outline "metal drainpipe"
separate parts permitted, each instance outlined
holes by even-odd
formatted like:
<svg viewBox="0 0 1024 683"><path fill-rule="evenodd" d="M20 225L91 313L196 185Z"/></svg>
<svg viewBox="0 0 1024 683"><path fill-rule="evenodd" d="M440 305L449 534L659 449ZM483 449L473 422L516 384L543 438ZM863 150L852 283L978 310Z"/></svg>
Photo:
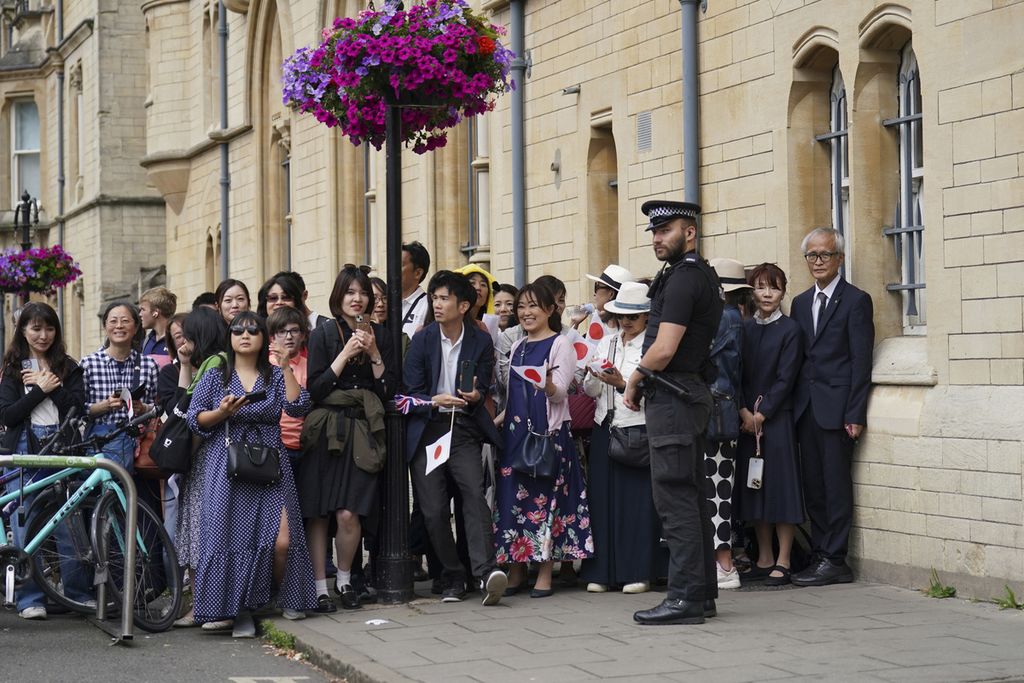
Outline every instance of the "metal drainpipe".
<svg viewBox="0 0 1024 683"><path fill-rule="evenodd" d="M524 88L527 65L525 50L525 14L524 10L525 0L510 0L510 20L511 48L515 56L510 65L516 90L512 93L511 114L512 190L513 250L514 283L518 287L522 287L526 282L525 179L524 136Z"/></svg>
<svg viewBox="0 0 1024 683"><path fill-rule="evenodd" d="M221 198L220 253L221 279L229 278L229 201L231 180L230 171L229 142L225 138L221 143L221 171L220 180ZM220 124L221 132L225 133L228 128L228 102L227 65L228 43L227 13L224 1L220 0L218 4L218 26L220 69Z"/></svg>
<svg viewBox="0 0 1024 683"><path fill-rule="evenodd" d="M700 205L699 169L700 165L699 140L698 43L698 6L706 12L706 0L679 0L681 7L682 33L682 83L684 200ZM700 218L698 217L697 251L700 252Z"/></svg>
<svg viewBox="0 0 1024 683"><path fill-rule="evenodd" d="M64 241L65 223L64 219L65 203L64 197L66 184L65 169L65 137L64 133L65 121L65 103L64 96L65 74L65 68L63 61L57 72L57 128L58 156L57 191L57 213L58 243L63 247ZM64 41L63 9L63 0L57 0L55 8L56 16L56 42L58 46ZM57 314L62 326L64 321L64 289L60 287L57 291Z"/></svg>

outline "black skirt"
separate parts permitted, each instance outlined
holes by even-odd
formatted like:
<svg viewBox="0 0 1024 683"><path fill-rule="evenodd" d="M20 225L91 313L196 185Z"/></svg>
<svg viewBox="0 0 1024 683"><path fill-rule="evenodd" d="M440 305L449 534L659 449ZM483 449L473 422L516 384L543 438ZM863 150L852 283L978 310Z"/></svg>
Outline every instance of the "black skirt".
<svg viewBox="0 0 1024 683"><path fill-rule="evenodd" d="M301 511L304 519L328 517L338 510L344 509L364 517L370 517L376 510L378 498L378 475L368 473L357 467L351 453L329 453L327 449L326 436L322 436L316 448L302 456L297 479L297 487Z"/></svg>
<svg viewBox="0 0 1024 683"><path fill-rule="evenodd" d="M741 435L738 448L734 500L734 517L741 520L800 524L805 521L803 505L800 473L791 411L786 410L780 412L765 422L761 443L764 460L763 467L763 483L761 489L752 489L746 486L749 462L756 449L755 439L752 435L745 433Z"/></svg>
<svg viewBox="0 0 1024 683"><path fill-rule="evenodd" d="M661 527L654 505L650 469L624 466L608 458L609 431L606 423L593 429L588 457L589 461L588 498L594 544L594 557L582 561L581 577L585 582L614 586L638 582L651 582L667 575L668 550L660 546Z"/></svg>

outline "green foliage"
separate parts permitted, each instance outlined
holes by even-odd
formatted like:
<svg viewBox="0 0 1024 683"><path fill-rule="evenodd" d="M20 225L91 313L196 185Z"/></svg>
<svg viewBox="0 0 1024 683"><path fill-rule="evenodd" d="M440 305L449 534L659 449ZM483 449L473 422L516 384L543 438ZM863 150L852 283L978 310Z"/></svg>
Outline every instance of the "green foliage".
<svg viewBox="0 0 1024 683"><path fill-rule="evenodd" d="M274 626L274 624L267 620L260 621L260 636L270 644L275 647L281 650L294 651L296 646L296 640L294 635L282 631Z"/></svg>
<svg viewBox="0 0 1024 683"><path fill-rule="evenodd" d="M957 592L956 587L944 585L939 578L936 570L932 567L929 587L921 590L926 596L939 599L955 597Z"/></svg>
<svg viewBox="0 0 1024 683"><path fill-rule="evenodd" d="M1012 589L1008 585L1004 585L1005 591L1004 596L992 600L992 602L998 605L1002 609L1009 609L1024 610L1024 602L1020 602Z"/></svg>

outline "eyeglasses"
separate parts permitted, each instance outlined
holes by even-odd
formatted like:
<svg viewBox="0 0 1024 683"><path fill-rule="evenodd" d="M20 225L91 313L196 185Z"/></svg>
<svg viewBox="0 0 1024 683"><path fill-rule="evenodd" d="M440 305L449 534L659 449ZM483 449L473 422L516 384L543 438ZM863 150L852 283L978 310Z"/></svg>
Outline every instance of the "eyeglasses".
<svg viewBox="0 0 1024 683"><path fill-rule="evenodd" d="M297 336L301 334L301 330L298 328L290 328L286 329L281 329L276 332L276 336L282 338L292 338Z"/></svg>
<svg viewBox="0 0 1024 683"><path fill-rule="evenodd" d="M240 336L244 333L248 333L250 336L254 336L260 333L260 328L256 325L233 325L229 328L233 336Z"/></svg>
<svg viewBox="0 0 1024 683"><path fill-rule="evenodd" d="M287 302L292 302L293 298L288 295L280 295L273 294L265 296L268 303Z"/></svg>
<svg viewBox="0 0 1024 683"><path fill-rule="evenodd" d="M630 321L636 321L640 318L641 314L620 314L617 316L620 320L622 319Z"/></svg>
<svg viewBox="0 0 1024 683"><path fill-rule="evenodd" d="M839 255L839 252L806 252L804 257L808 263L814 263L820 260L821 263L829 263L834 257Z"/></svg>

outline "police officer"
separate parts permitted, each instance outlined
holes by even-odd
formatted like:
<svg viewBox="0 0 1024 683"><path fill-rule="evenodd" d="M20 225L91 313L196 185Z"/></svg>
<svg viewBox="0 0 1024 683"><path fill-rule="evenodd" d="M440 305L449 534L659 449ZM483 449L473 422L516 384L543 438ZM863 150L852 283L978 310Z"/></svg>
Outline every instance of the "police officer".
<svg viewBox="0 0 1024 683"><path fill-rule="evenodd" d="M629 378L624 398L627 406L638 411L641 389L646 399L646 416L650 447L650 462L654 501L670 552L667 598L657 607L636 612L633 619L642 624L699 624L716 615L717 580L710 527L711 519L705 502L702 441L713 403L704 375L709 368L709 350L723 311L720 283L713 269L696 253L697 239L696 219L701 207L693 203L653 200L644 203L641 209L648 218L656 258L666 263L650 288L651 306L640 367L655 372L685 389L684 398L645 379L639 370Z"/></svg>

